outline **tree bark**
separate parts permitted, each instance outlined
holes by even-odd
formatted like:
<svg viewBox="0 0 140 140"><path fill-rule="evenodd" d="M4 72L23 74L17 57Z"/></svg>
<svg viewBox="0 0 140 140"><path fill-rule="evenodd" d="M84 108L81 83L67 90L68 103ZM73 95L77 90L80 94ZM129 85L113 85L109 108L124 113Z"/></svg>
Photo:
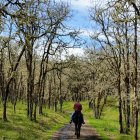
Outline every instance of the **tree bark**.
<svg viewBox="0 0 140 140"><path fill-rule="evenodd" d="M130 55L129 50L129 45L128 40L129 42L128 37L128 26L126 21L125 26L125 32L126 46L126 70L125 68L126 75L125 79L126 93L126 133L128 134L130 131L130 79L129 81L130 77L130 70L129 57L129 53Z"/></svg>
<svg viewBox="0 0 140 140"><path fill-rule="evenodd" d="M119 70L118 77L118 89L119 103L119 108L118 106L119 114L119 121L120 129L120 133L123 133L123 125L122 121L123 123L122 116L122 102L121 89L121 77L120 72Z"/></svg>
<svg viewBox="0 0 140 140"><path fill-rule="evenodd" d="M134 103L134 111L135 115L134 124L134 136L135 140L138 140L138 114L139 110L138 105L138 74L137 69L138 65L137 67L138 63L138 59L137 61L138 57L137 59L138 55L137 57L137 50L138 52L137 47L137 19L136 15L137 15L135 10L135 21L134 25L135 31L135 35L134 42L135 40L134 49L134 94L135 98Z"/></svg>

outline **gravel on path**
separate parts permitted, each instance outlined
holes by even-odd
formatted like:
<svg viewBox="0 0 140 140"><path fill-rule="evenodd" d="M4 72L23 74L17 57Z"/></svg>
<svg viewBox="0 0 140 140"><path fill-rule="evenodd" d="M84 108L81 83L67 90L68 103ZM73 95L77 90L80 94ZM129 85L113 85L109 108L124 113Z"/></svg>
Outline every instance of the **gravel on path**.
<svg viewBox="0 0 140 140"><path fill-rule="evenodd" d="M69 124L67 125L62 128L57 132L56 132L50 140L77 140L76 135L73 133L75 133L74 128L74 124ZM101 139L97 133L95 129L90 126L86 124L84 124L83 126L82 124L81 130L81 134L79 139L82 140L101 140Z"/></svg>

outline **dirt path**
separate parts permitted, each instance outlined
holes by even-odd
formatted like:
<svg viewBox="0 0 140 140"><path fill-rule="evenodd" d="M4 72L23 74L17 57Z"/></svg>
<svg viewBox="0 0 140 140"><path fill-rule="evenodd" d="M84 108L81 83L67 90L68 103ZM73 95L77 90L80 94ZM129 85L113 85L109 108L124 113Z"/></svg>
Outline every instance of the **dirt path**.
<svg viewBox="0 0 140 140"><path fill-rule="evenodd" d="M67 125L61 129L56 133L54 135L50 140L75 140L77 139L75 135L74 134L74 124L69 124ZM86 124L82 126L81 129L81 135L79 139L82 140L101 140L99 137L99 136L95 130L95 129Z"/></svg>

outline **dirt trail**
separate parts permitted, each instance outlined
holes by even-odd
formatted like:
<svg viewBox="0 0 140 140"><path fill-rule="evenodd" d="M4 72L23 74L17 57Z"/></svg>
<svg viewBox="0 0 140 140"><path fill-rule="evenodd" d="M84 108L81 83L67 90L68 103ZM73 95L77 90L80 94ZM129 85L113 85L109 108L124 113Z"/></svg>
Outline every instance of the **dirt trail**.
<svg viewBox="0 0 140 140"><path fill-rule="evenodd" d="M74 134L74 124L69 124L67 125L61 129L56 133L54 135L50 140L77 140L76 136ZM86 124L84 124L83 126L82 124L81 131L81 135L79 139L82 140L101 140L101 139L95 130L95 129Z"/></svg>

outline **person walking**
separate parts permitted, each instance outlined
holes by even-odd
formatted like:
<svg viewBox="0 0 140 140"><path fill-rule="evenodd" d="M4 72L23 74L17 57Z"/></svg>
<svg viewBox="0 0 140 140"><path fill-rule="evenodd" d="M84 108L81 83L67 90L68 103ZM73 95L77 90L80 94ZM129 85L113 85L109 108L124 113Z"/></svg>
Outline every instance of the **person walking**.
<svg viewBox="0 0 140 140"><path fill-rule="evenodd" d="M82 109L82 106L79 100L74 104L74 105L73 107L74 111L71 116L70 123L71 124L73 120L74 115L77 113L81 114L80 115L81 121L84 125L85 124L82 112L81 113Z"/></svg>

